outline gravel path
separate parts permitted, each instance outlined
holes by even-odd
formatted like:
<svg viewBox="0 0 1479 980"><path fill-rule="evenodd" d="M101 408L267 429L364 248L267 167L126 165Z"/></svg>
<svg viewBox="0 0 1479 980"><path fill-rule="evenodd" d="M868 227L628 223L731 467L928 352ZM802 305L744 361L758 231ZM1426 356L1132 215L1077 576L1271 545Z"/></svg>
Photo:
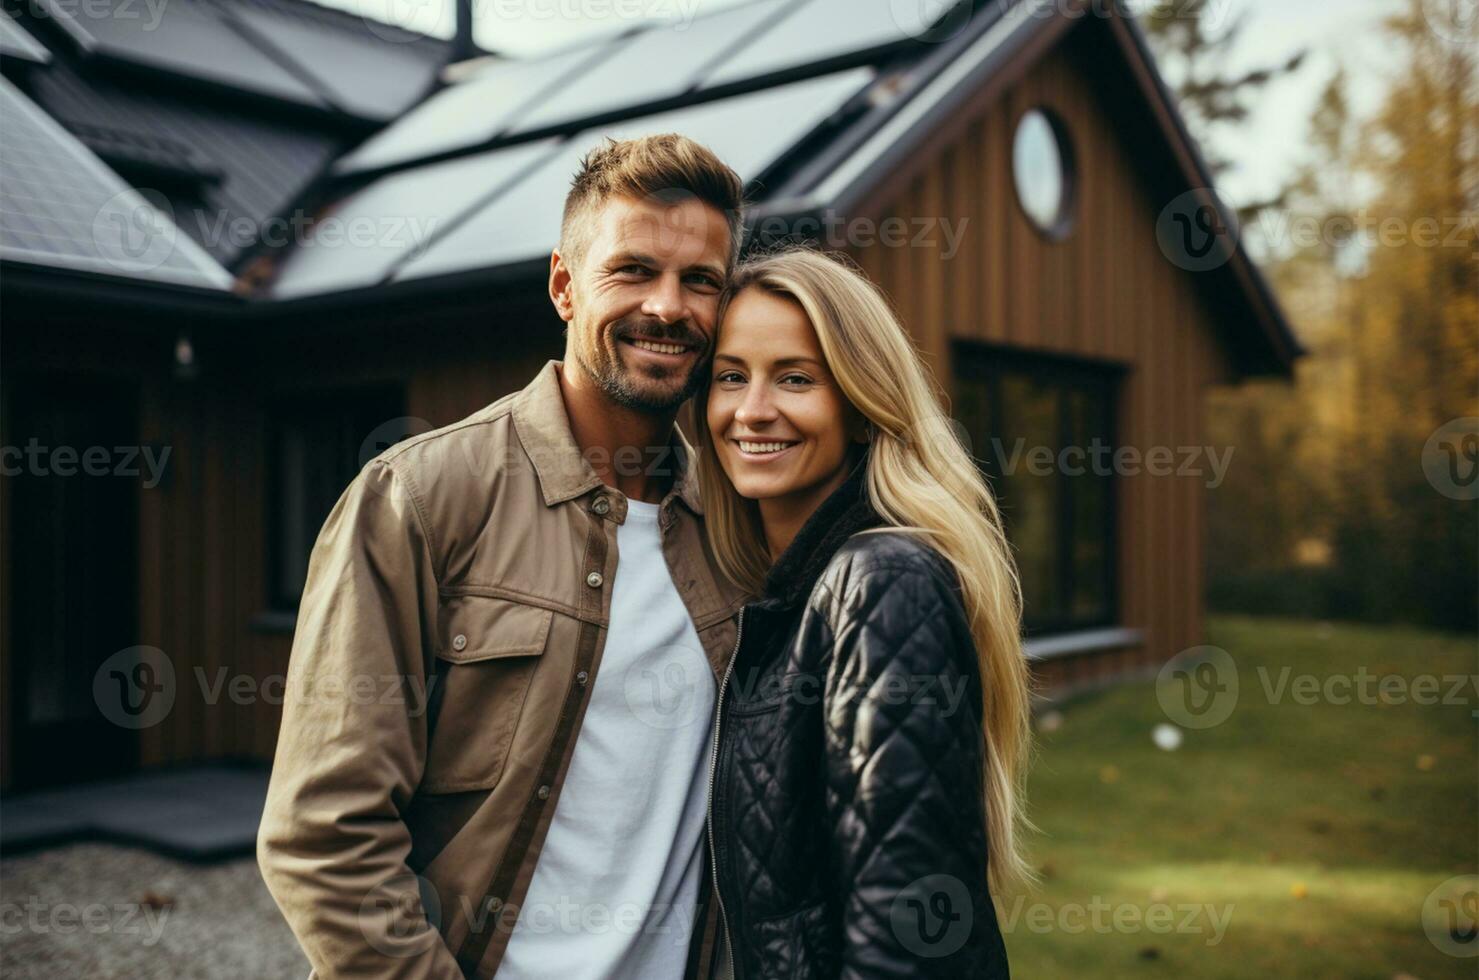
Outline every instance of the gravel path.
<svg viewBox="0 0 1479 980"><path fill-rule="evenodd" d="M0 974L8 980L77 977L141 980L305 980L310 968L261 879L254 858L246 857L211 865L192 865L142 850L100 843L80 843L5 859L0 865Z"/></svg>

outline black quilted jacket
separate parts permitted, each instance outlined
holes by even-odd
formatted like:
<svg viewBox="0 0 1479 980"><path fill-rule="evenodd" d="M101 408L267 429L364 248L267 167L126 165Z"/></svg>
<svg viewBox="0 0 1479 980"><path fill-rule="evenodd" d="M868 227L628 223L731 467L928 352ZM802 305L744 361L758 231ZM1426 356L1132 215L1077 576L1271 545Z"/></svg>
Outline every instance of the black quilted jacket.
<svg viewBox="0 0 1479 980"><path fill-rule="evenodd" d="M902 532L855 533L883 523L866 501L861 463L842 487L819 507L771 571L762 598L744 607L737 653L720 689L710 807L712 862L719 891L722 929L732 945L734 975L741 980L835 978L1008 978L1007 956L987 887L979 669L953 569L936 551Z"/></svg>

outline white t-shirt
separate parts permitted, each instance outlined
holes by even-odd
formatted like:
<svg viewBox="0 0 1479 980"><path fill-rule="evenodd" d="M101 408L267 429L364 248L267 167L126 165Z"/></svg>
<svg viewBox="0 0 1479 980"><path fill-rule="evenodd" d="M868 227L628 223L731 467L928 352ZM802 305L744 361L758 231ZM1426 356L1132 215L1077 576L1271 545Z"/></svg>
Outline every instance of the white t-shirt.
<svg viewBox="0 0 1479 980"><path fill-rule="evenodd" d="M661 550L657 505L628 500L627 516L617 533L618 568L612 588L610 628L571 761L550 827L497 978L681 980L693 931L704 849L709 750L716 684L694 627L673 583Z"/></svg>

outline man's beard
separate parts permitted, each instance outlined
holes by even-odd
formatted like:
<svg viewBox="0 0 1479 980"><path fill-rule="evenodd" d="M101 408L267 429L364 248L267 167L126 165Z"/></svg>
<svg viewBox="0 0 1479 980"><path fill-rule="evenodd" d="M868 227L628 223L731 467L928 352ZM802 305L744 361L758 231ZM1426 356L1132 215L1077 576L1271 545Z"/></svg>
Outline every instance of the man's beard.
<svg viewBox="0 0 1479 980"><path fill-rule="evenodd" d="M684 323L666 324L624 320L615 324L592 344L588 352L577 342L572 348L576 359L582 369L613 402L627 409L651 413L673 412L695 394L702 384L703 372L707 365L707 339ZM686 379L675 388L670 383L682 368L655 379L643 372L626 366L618 346L622 340L636 335L686 344L697 349L698 353Z"/></svg>

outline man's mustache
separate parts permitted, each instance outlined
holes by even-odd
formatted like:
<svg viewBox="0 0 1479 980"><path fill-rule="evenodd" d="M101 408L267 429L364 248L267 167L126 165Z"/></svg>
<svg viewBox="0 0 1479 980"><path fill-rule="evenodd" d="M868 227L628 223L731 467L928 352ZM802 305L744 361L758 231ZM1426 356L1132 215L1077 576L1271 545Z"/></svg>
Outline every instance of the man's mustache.
<svg viewBox="0 0 1479 980"><path fill-rule="evenodd" d="M661 323L654 320L640 323L620 323L613 329L612 336L619 340L629 340L639 337L660 341L679 343L695 347L702 351L708 347L708 340L706 336L683 323Z"/></svg>

